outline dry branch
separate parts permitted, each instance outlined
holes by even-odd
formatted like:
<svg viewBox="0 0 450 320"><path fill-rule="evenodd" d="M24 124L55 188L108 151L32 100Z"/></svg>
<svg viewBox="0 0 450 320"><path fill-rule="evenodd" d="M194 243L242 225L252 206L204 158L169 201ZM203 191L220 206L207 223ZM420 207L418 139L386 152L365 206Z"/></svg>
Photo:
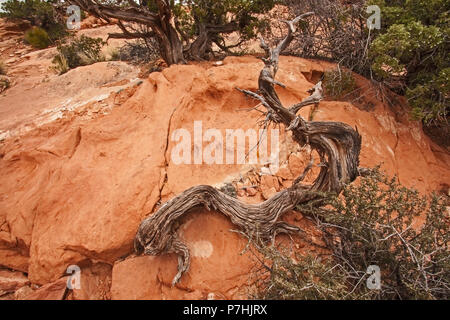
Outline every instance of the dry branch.
<svg viewBox="0 0 450 320"><path fill-rule="evenodd" d="M266 201L259 204L245 204L210 186L204 185L192 187L164 204L160 209L142 222L135 237L135 249L138 254L157 255L172 253L179 254L178 272L173 280L173 284L177 283L183 273L189 269L190 259L189 250L177 233L181 218L193 209L202 206L210 210L215 210L226 216L250 238L255 237L271 241L279 233L302 232L298 227L280 221L280 217L300 204L305 204L313 200L319 200L324 192L340 193L344 185L353 181L359 174L358 170L361 138L357 131L346 124L338 122L322 122L306 121L295 113L304 105L317 104L321 99L322 88L320 83L313 88L311 97L288 109L283 106L274 88L274 84L281 85L275 78L278 68L279 55L289 44L295 31L295 24L303 18L314 14L310 12L302 15L291 21L285 21L289 27L288 35L273 49L269 48L262 39L261 46L266 51L266 56L263 60L265 65L259 76L259 94L244 90L240 91L260 101L267 110L267 120L284 124L287 129L292 131L295 141L302 146L308 144L317 151L323 164L317 177L313 184L309 185L301 183L303 175L297 178L291 187L278 193ZM321 201L315 201L316 206Z"/></svg>

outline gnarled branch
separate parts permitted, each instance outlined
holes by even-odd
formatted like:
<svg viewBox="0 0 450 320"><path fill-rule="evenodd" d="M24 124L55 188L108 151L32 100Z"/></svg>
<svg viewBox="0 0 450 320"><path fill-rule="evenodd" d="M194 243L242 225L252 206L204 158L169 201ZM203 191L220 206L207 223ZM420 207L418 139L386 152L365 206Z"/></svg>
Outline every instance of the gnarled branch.
<svg viewBox="0 0 450 320"><path fill-rule="evenodd" d="M274 49L270 49L262 40L261 45L266 51L265 65L259 76L259 94L244 90L240 91L253 98L258 99L267 110L267 119L279 123L283 123L287 129L292 131L295 141L301 145L307 143L318 152L322 165L315 181L309 185L301 183L305 174L296 179L291 187L279 192L269 199L259 204L245 204L210 186L204 185L192 187L164 204L160 209L141 223L135 238L135 249L138 254L157 255L174 252L179 256L178 272L173 281L174 285L189 268L190 257L188 248L178 236L177 231L179 220L192 209L201 206L218 211L227 217L248 236L268 240L272 239L279 233L301 232L298 227L280 221L280 217L300 204L304 204L314 200L320 200L322 192L331 192L340 193L344 185L353 181L359 174L358 169L361 144L361 135L347 124L336 122L308 122L295 114L302 105L317 103L322 99L320 83L315 86L311 96L299 104L288 109L283 106L274 88L274 84L281 84L274 79L278 69L279 54L289 45L295 28L294 24L304 17L313 13L307 13L287 22L289 29L288 36ZM307 166L306 171L312 166Z"/></svg>

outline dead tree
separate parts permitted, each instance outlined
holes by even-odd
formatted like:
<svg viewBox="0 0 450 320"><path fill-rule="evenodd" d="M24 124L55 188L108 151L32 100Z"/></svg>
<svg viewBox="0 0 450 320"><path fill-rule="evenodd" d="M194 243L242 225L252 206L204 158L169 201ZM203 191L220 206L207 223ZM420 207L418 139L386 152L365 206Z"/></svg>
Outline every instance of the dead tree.
<svg viewBox="0 0 450 320"><path fill-rule="evenodd" d="M338 62L345 67L358 73L364 75L369 76L372 63L368 56L368 47L376 34L368 29L367 15L366 11L367 7L367 1L363 0L342 1L328 0L281 0L281 5L285 6L286 11L280 10L275 10L269 14L275 20L279 15L294 17L304 12L311 11L315 12L315 16L310 18L309 23L302 24L301 28L301 32L296 33L295 37L286 53L292 55L307 58L323 59ZM273 35L266 35L275 42L277 42L276 36L273 40Z"/></svg>
<svg viewBox="0 0 450 320"><path fill-rule="evenodd" d="M325 192L340 193L344 185L355 180L359 173L358 167L361 144L361 135L348 125L340 122L325 122L305 121L301 116L295 114L303 107L318 103L321 98L321 87L320 83L314 87L311 96L296 105L286 108L282 104L275 90L276 85L284 87L282 83L275 80L280 54L291 42L297 21L314 13L307 13L287 22L289 34L273 49L269 48L261 37L261 47L266 51L266 56L263 60L265 65L259 76L259 93L237 89L258 101L266 108L266 121L283 124L292 133L294 140L302 146L308 144L319 153L321 161L320 171L313 184L305 184L301 182L312 165L307 166L304 173L295 180L291 187L279 192L269 199L259 204L245 204L209 185L201 185L190 188L167 202L153 214L142 222L138 229L134 242L135 250L138 254L155 255L174 253L178 254L178 272L173 280L173 284L177 283L183 273L189 269L190 261L189 249L177 233L180 219L193 209L201 206L219 212L227 217L248 237L257 237L266 241L273 240L277 234L302 232L300 228L281 221L280 217L300 204L305 204L314 201L314 205L320 205L320 200Z"/></svg>

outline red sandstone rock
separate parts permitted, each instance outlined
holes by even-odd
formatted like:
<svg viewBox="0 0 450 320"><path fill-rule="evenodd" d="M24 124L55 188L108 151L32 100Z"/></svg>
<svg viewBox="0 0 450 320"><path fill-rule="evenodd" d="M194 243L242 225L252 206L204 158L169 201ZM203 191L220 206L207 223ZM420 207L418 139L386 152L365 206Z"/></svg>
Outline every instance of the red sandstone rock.
<svg viewBox="0 0 450 320"><path fill-rule="evenodd" d="M210 293L231 299L236 298L245 298L246 294L245 288L249 280L248 275L255 263L250 253L241 254L247 243L245 239L229 230L234 227L226 218L219 214L201 209L192 214L181 228L180 233L190 247L192 258L190 270L175 287L171 287L171 282L177 271L177 259L175 255L167 255L159 257L153 257L145 256L132 258L116 263L113 268L111 294L113 299L207 299Z"/></svg>
<svg viewBox="0 0 450 320"><path fill-rule="evenodd" d="M279 183L278 180L275 176L267 175L263 175L261 178L261 186L260 184L261 189L267 189L274 188L276 191L279 187Z"/></svg>
<svg viewBox="0 0 450 320"><path fill-rule="evenodd" d="M22 300L26 299L26 297L32 293L33 293L33 289L29 286L27 285L20 288L16 291L14 292L13 296L15 300Z"/></svg>
<svg viewBox="0 0 450 320"><path fill-rule="evenodd" d="M23 298L26 300L64 300L67 290L67 281L68 277L64 277L55 281L56 282L49 283L39 288L30 294Z"/></svg>
<svg viewBox="0 0 450 320"><path fill-rule="evenodd" d="M111 278L112 267L106 264L99 263L85 268L82 268L80 274L80 289L75 288L69 293L68 299L81 300L107 300L111 298L110 296Z"/></svg>
<svg viewBox="0 0 450 320"><path fill-rule="evenodd" d="M304 161L299 157L295 154L291 154L289 157L289 168L291 173L293 177L296 177L302 174L306 166L305 161Z"/></svg>
<svg viewBox="0 0 450 320"><path fill-rule="evenodd" d="M4 270L0 270L0 296L5 295L3 294L14 292L23 287L29 284L29 282L27 278L23 273L15 271L11 271L3 269Z"/></svg>
<svg viewBox="0 0 450 320"><path fill-rule="evenodd" d="M294 177L294 176L288 168L284 167L281 167L276 174L276 176L280 177L285 180L293 179Z"/></svg>
<svg viewBox="0 0 450 320"><path fill-rule="evenodd" d="M170 141L174 130L183 128L193 133L193 122L201 120L204 128L216 128L222 131L228 128L256 128L257 112L235 112L255 106L256 102L244 97L235 87L255 90L262 62L253 57L228 57L223 65L214 67L208 63L174 66L150 75L130 98L126 97L107 114L90 117L68 112L60 118L12 138L6 138L0 145L0 226L0 265L28 272L31 283L46 284L28 297L35 298L63 298L65 281L59 279L69 265L87 261L100 261L113 265L111 295L113 299L207 298L210 293L232 298L244 297L250 263L247 256L238 255L246 243L242 237L228 231L233 226L223 217L203 211L194 214L182 228L183 234L195 251L190 271L176 288L171 288L170 283L176 271L176 256L138 257L116 262L123 256L131 253L133 239L139 224L157 205L193 185L222 183L230 175L236 175L243 169L241 165L174 164L169 155L177 143ZM431 142L423 133L419 123L406 120L398 123L390 108L374 98L374 110L366 113L348 102L322 101L315 116L316 121L341 121L357 127L362 136L361 166L369 167L381 163L389 175L398 174L402 184L427 192L439 189L450 180L449 155ZM288 87L279 91L281 100L288 106L307 96L307 90L313 85L308 80L319 67L323 70L327 65L292 57L281 57L278 79ZM86 292L73 294L73 298L107 298L107 286L96 280L107 281L109 270L105 269L87 279ZM307 161L291 155L288 168L296 175L302 173ZM280 188L278 179L263 178L267 197ZM309 111L306 107L301 113L306 118Z"/></svg>
<svg viewBox="0 0 450 320"><path fill-rule="evenodd" d="M246 188L246 194L251 197L255 196L257 194L257 190L253 187L250 187Z"/></svg>

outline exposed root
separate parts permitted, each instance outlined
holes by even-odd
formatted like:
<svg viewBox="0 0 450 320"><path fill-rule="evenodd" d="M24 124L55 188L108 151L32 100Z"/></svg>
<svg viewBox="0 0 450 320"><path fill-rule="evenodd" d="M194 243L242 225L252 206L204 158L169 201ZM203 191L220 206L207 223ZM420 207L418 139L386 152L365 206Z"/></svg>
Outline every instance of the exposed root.
<svg viewBox="0 0 450 320"><path fill-rule="evenodd" d="M204 185L192 187L164 204L159 210L141 223L135 238L135 249L138 254L157 255L168 253L177 253L179 257L177 274L173 280L173 285L178 282L183 273L188 271L190 263L189 249L177 235L180 219L194 208L203 207L217 211L229 218L240 231L248 236L270 241L279 233L301 233L301 229L280 220L281 216L293 209L299 204L304 204L314 200L314 205L320 205L320 199L324 192L340 193L344 185L353 181L359 174L358 168L361 145L361 135L347 124L336 122L309 122L296 115L297 111L305 105L316 104L322 99L322 88L320 82L310 90L311 96L300 103L289 108L283 106L274 88L275 85L282 85L274 79L278 69L279 54L291 43L295 29L295 24L301 19L313 13L308 13L298 17L291 21L286 21L289 27L288 35L273 49L269 48L261 38L261 47L266 51L266 56L263 60L265 65L260 74L258 94L247 90L238 90L259 101L266 109L266 120L282 124L292 132L295 141L302 146L308 144L318 152L321 161L320 172L313 184L307 185L300 183L313 164L308 165L303 174L296 179L291 187L276 194L271 198L259 204L245 204L210 186Z"/></svg>

